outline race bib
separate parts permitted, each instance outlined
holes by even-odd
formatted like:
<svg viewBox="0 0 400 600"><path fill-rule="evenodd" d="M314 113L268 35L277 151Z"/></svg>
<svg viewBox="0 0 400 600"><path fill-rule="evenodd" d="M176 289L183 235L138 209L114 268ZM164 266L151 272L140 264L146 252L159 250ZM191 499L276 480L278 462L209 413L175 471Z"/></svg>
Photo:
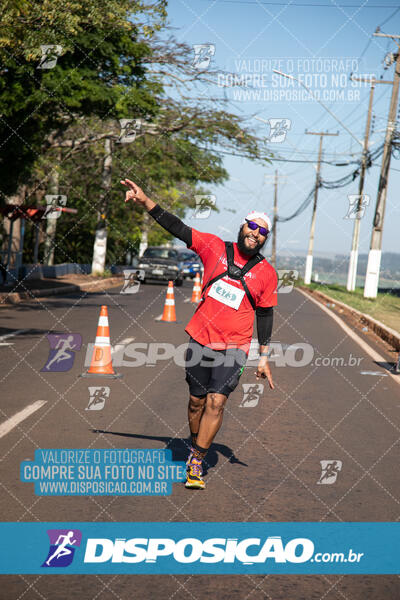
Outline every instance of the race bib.
<svg viewBox="0 0 400 600"><path fill-rule="evenodd" d="M226 305L238 311L238 309L245 294L244 290L234 286L220 279L212 284L209 291L208 296L209 296Z"/></svg>

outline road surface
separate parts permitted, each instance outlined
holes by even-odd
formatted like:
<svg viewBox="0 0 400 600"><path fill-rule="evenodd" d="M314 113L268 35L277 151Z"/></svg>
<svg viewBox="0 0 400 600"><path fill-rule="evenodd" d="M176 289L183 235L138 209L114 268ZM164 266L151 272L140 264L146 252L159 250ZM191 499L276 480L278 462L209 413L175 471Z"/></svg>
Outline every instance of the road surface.
<svg viewBox="0 0 400 600"><path fill-rule="evenodd" d="M188 431L186 416L187 392L183 368L172 359L159 361L153 366L115 366L122 379L103 380L82 378L87 344L94 342L100 305L108 305L112 345L126 346L133 343L169 343L177 347L188 340L184 327L195 309L190 302L192 284L188 282L174 290L178 323L164 323L156 320L163 311L166 285L145 284L136 295L119 294L118 288L97 294L58 297L0 310L1 416L2 493L0 503L2 521L187 521L190 535L190 521L397 521L400 516L400 481L398 477L400 426L400 385L323 311L298 291L280 295L275 315L273 339L278 357L270 362L276 387L244 396L243 384L255 384L254 365L245 369L239 385L229 399L222 428L207 457L206 491L190 491L179 483L173 484L173 494L165 497L40 497L34 495L33 484L19 481L19 466L22 460L32 460L37 448L171 448L174 460L185 460ZM1 576L0 599L61 600L76 597L96 600L144 598L181 599L290 599L363 600L367 598L399 599L400 581L398 576L305 575L230 576L172 575L64 576ZM74 333L82 335L82 349L76 352L72 368L65 372L42 372L49 353L48 334ZM89 386L109 385L110 394L101 410L88 410ZM335 482L324 486L321 460L340 465ZM301 348L294 352L295 345L307 344L310 361L303 365ZM133 360L122 351L124 361Z"/></svg>

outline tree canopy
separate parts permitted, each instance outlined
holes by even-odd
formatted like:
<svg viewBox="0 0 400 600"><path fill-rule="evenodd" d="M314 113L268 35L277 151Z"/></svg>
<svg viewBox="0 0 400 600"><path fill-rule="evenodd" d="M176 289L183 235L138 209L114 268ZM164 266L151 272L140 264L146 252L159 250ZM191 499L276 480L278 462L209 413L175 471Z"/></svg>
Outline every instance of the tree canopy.
<svg viewBox="0 0 400 600"><path fill-rule="evenodd" d="M223 183L228 176L223 164L223 153L230 153L265 161L269 154L264 142L242 117L229 110L229 103L216 85L218 70L197 70L193 64L193 49L170 35L166 21L165 2L160 0L148 4L134 0L40 1L17 0L7 5L0 28L0 56L2 60L2 77L0 81L0 192L2 201L25 185L25 204L44 203L43 196L49 192L49 181L56 170L59 194L68 196L68 206L79 210L76 216L63 215L58 221L55 245L56 262L91 262L94 232L100 221L108 230L108 262L124 262L126 251L138 247L143 226L143 212L139 209L128 210L122 201L121 178L128 177L137 181L153 198L183 217L187 207L194 207L194 195L207 193L207 185ZM111 178L107 189L101 189L105 139L111 142ZM131 143L121 143L121 119L137 121L137 133ZM149 230L150 243L164 241L169 236L155 224ZM34 231L27 230L25 260L32 260ZM45 68L42 45L56 47L49 56L53 61L51 68Z"/></svg>
<svg viewBox="0 0 400 600"><path fill-rule="evenodd" d="M0 139L2 143L0 151L0 175L3 195L12 193L29 177L34 161L80 117L96 116L100 119L153 115L158 111L157 95L162 86L152 78L147 78L142 63L145 56L152 53L148 41L160 25L164 12L164 2L156 2L149 6L130 0L97 0L79 1L45 0L37 2L18 0L8 4L2 16L0 35L1 76L0 81ZM51 68L40 68L43 46L60 46L55 66ZM140 16L152 23L152 27L140 21Z"/></svg>

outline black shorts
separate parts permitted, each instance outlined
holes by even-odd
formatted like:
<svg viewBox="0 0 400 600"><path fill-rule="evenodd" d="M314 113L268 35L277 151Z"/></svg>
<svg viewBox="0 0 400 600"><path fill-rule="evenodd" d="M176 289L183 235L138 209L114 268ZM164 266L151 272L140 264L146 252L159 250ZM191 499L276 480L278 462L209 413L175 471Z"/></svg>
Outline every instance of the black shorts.
<svg viewBox="0 0 400 600"><path fill-rule="evenodd" d="M242 349L234 348L223 350L214 350L206 346L201 345L191 337L189 343L185 356L186 365L185 363L186 380L189 386L190 394L197 397L202 397L209 393L219 393L228 396L237 386L245 364L247 359L247 355Z"/></svg>

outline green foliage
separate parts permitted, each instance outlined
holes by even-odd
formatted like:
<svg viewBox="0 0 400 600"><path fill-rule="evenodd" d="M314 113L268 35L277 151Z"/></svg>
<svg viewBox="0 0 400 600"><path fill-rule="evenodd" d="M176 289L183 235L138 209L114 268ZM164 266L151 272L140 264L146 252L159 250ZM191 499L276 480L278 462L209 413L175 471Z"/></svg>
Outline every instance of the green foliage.
<svg viewBox="0 0 400 600"><path fill-rule="evenodd" d="M164 26L166 0L156 0L147 6L142 0L14 0L6 5L0 26L0 58L1 62L0 99L0 196L12 195L23 182L27 188L26 203L45 204L44 195L50 193L49 176L57 169L59 176L59 194L67 195L67 207L77 209L77 215L63 213L57 221L55 262L91 263L95 231L100 223L107 227L107 264L124 264L127 251L138 251L143 229L147 229L149 244L161 244L172 237L145 215L140 207L124 204L124 190L118 181L127 177L139 183L148 195L182 218L189 207L195 207L195 194L207 194L207 185L221 184L229 177L223 165L221 150L259 160L267 160L262 141L245 125L242 118L228 112L219 103L203 95L199 98L180 93L165 94L169 81L192 81L198 77L191 65L191 48L172 39L163 40L155 35ZM145 128L132 144L118 144L120 118L141 119ZM43 44L54 44L63 47L56 66L50 70L38 69ZM105 137L112 139L112 181L108 190L101 189ZM27 263L33 260L34 226L27 224L24 258Z"/></svg>
<svg viewBox="0 0 400 600"><path fill-rule="evenodd" d="M151 52L149 45L138 37L138 28L127 16L140 12L142 2L108 0L83 2L63 2L57 0L38 2L19 2L16 6L10 3L2 18L0 37L0 58L2 62L2 76L0 80L0 175L3 195L14 193L19 185L29 177L34 161L51 144L48 138L61 135L78 117L95 115L103 119L130 116L156 115L158 109L157 96L162 90L161 85L145 77L145 71L142 62ZM62 53L53 69L37 69L41 54L40 44L56 44L62 46Z"/></svg>
<svg viewBox="0 0 400 600"><path fill-rule="evenodd" d="M151 197L178 216L184 217L187 207L195 207L194 194L203 194L207 191L199 186L199 182L216 183L223 181L228 174L212 153L200 153L194 145L183 139L186 152L182 152L182 140L177 136L148 139L144 136L132 144L115 144L113 154L113 172L111 189L106 196L107 214L105 222L107 229L107 264L124 264L127 251L137 253L144 225L144 210L131 203L125 205L124 198L125 191L120 182L120 178L131 177L141 183ZM94 236L102 203L100 186L103 156L103 142L97 142L83 151L61 160L59 187L59 193L67 195L67 206L79 210L77 215L62 214L57 222L57 239L55 251L55 262L70 262L91 263ZM171 235L150 218L149 243L153 245L162 244L171 239ZM45 175L50 157L46 160L37 161L35 170L37 187L43 186L42 194L46 192ZM32 262L33 250L33 240L27 231L26 246L32 250L24 255L25 262Z"/></svg>

